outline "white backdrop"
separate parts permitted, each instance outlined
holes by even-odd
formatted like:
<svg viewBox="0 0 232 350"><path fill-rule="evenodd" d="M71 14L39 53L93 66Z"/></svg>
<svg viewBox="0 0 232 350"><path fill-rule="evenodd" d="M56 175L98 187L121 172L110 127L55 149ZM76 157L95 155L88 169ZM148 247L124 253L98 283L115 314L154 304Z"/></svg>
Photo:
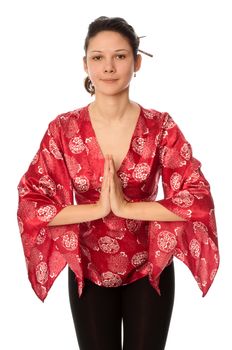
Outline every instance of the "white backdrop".
<svg viewBox="0 0 232 350"><path fill-rule="evenodd" d="M24 257L16 220L17 200L17 185L37 150L48 123L60 113L85 105L91 100L83 87L84 72L82 67L83 45L89 22L101 15L124 17L135 29L139 36L148 35L141 41L141 48L154 54L154 59L144 56L142 68L131 84L131 98L146 107L169 112L178 124L193 147L194 156L203 163L202 170L210 183L215 203L221 256L221 265L213 285L204 299L195 281L185 266L176 259L176 297L166 350L232 349L231 318L232 308L230 288L231 268L231 236L229 199L231 195L230 179L231 159L229 142L230 138L231 100L232 63L231 40L232 26L228 0L194 0L169 0L133 2L119 0L115 1L39 0L6 0L0 2L0 18L1 52L0 56L1 112L1 234L1 303L0 308L1 326L0 348L6 350L17 348L26 350L57 349L78 349L68 300L67 269L63 271L53 286L44 304L34 294L27 279Z"/></svg>

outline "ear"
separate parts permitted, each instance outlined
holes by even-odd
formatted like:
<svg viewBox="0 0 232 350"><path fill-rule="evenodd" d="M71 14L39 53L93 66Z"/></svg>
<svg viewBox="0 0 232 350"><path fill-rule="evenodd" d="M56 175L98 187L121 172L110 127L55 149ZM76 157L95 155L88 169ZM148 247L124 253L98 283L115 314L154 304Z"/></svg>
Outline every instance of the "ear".
<svg viewBox="0 0 232 350"><path fill-rule="evenodd" d="M142 61L142 57L139 53L136 58L134 66L134 70L135 72L139 71L139 70L141 66Z"/></svg>
<svg viewBox="0 0 232 350"><path fill-rule="evenodd" d="M88 75L88 69L86 56L84 56L83 59L83 64L84 70Z"/></svg>

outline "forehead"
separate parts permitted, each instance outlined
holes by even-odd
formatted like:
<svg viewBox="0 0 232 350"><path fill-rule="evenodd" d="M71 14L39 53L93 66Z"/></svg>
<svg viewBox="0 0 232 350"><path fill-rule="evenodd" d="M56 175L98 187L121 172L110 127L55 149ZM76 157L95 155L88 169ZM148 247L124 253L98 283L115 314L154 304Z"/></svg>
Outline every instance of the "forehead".
<svg viewBox="0 0 232 350"><path fill-rule="evenodd" d="M109 31L101 31L89 40L88 51L106 51L117 50L121 49L132 50L132 49L129 43L128 39L121 34L117 32Z"/></svg>

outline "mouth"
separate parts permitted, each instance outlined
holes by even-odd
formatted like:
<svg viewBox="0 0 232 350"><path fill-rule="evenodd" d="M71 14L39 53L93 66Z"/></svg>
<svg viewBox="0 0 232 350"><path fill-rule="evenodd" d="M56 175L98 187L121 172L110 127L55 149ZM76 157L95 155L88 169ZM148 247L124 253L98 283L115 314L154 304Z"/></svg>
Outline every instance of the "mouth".
<svg viewBox="0 0 232 350"><path fill-rule="evenodd" d="M108 83L113 83L117 81L119 79L101 79L103 82Z"/></svg>

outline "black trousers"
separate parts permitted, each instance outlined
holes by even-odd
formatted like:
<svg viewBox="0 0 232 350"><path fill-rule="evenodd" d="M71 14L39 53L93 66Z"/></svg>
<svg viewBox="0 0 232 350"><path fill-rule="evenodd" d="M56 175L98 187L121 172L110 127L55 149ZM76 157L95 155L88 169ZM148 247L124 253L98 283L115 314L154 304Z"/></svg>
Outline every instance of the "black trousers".
<svg viewBox="0 0 232 350"><path fill-rule="evenodd" d="M116 287L108 287L98 286L88 279L85 279L85 285L81 299L77 293L77 283L74 272L69 268L69 299L78 342L80 350L163 350L165 347L174 301L174 268L173 263L165 268L161 275L160 281L161 297L150 284L147 276L140 279L127 285ZM122 345L121 328L123 320L123 343Z"/></svg>

